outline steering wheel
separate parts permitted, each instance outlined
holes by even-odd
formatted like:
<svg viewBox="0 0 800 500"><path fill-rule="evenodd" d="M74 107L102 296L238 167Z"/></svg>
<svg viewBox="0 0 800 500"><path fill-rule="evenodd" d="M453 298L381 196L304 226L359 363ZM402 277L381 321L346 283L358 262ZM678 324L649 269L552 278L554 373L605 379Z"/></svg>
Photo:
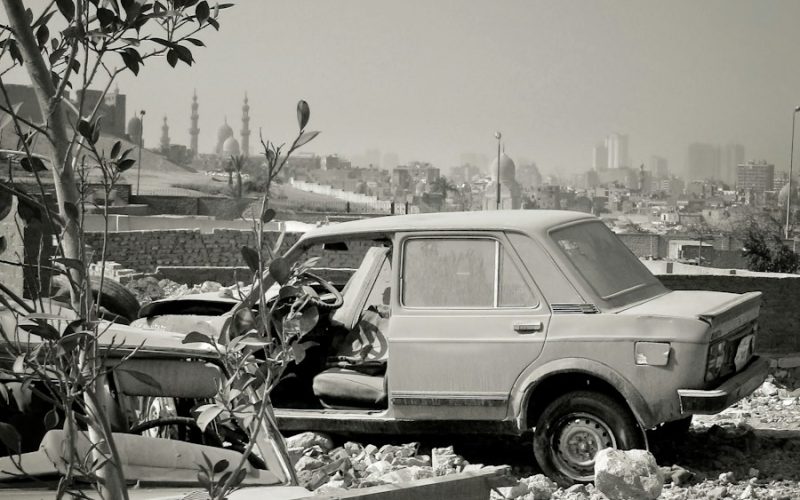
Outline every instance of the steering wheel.
<svg viewBox="0 0 800 500"><path fill-rule="evenodd" d="M321 309L332 310L340 308L343 304L343 297L340 291L333 286L330 282L309 271L305 271L299 276L304 276L310 278L320 284L327 292L326 297L321 296L318 298L311 298L309 303L314 305Z"/></svg>

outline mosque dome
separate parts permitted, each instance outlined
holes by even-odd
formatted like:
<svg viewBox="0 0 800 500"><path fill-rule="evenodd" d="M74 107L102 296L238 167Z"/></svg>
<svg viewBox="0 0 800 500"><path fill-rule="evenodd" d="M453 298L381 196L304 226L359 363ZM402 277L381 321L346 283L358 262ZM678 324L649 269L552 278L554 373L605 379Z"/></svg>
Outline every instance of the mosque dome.
<svg viewBox="0 0 800 500"><path fill-rule="evenodd" d="M232 128L228 124L226 119L224 124L219 127L217 136L218 140L218 143L223 144L229 138L233 137L234 133Z"/></svg>
<svg viewBox="0 0 800 500"><path fill-rule="evenodd" d="M511 183L516 182L516 166L513 160L503 152L500 156L500 183ZM496 180L498 168L498 160L495 158L490 167L490 170L493 180Z"/></svg>
<svg viewBox="0 0 800 500"><path fill-rule="evenodd" d="M233 136L229 136L224 142L222 146L222 151L225 156L238 156L240 153L240 147L238 142Z"/></svg>
<svg viewBox="0 0 800 500"><path fill-rule="evenodd" d="M136 116L132 116L127 123L127 132L130 137L137 137L141 136L142 132L142 123L140 119Z"/></svg>

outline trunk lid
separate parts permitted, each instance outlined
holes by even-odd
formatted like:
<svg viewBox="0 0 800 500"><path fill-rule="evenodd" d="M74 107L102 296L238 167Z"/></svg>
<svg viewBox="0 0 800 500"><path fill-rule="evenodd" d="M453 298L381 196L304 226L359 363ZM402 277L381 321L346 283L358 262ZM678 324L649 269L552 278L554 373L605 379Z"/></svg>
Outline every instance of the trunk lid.
<svg viewBox="0 0 800 500"><path fill-rule="evenodd" d="M674 317L698 319L710 325L712 341L738 329L758 318L760 308L761 292L749 292L741 294L724 292L706 291L672 291L624 310L620 314Z"/></svg>

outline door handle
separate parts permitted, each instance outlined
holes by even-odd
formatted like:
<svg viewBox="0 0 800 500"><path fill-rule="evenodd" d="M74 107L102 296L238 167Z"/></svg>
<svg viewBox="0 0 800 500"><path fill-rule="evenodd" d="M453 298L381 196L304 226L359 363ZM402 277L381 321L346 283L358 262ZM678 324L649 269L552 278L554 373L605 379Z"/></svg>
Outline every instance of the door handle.
<svg viewBox="0 0 800 500"><path fill-rule="evenodd" d="M543 323L540 321L534 321L536 322L524 323L515 323L513 326L514 331L520 334L527 334L542 331L543 329Z"/></svg>

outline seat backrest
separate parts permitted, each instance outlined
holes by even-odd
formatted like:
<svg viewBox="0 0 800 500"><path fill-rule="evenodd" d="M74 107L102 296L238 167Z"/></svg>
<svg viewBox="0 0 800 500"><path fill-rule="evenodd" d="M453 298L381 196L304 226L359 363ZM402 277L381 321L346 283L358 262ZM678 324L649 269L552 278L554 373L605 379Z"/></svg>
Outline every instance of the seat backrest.
<svg viewBox="0 0 800 500"><path fill-rule="evenodd" d="M217 382L222 379L222 374L218 366L201 362L188 362L178 359L131 359L114 368L114 375L116 386L120 393L129 396L141 396L187 398L193 399L214 397L217 393Z"/></svg>
<svg viewBox="0 0 800 500"><path fill-rule="evenodd" d="M353 330L358 324L368 296L372 290L383 266L388 257L389 247L371 247L366 253L359 267L347 283L343 291L343 305L335 311L330 320L332 325L343 328L347 331Z"/></svg>

